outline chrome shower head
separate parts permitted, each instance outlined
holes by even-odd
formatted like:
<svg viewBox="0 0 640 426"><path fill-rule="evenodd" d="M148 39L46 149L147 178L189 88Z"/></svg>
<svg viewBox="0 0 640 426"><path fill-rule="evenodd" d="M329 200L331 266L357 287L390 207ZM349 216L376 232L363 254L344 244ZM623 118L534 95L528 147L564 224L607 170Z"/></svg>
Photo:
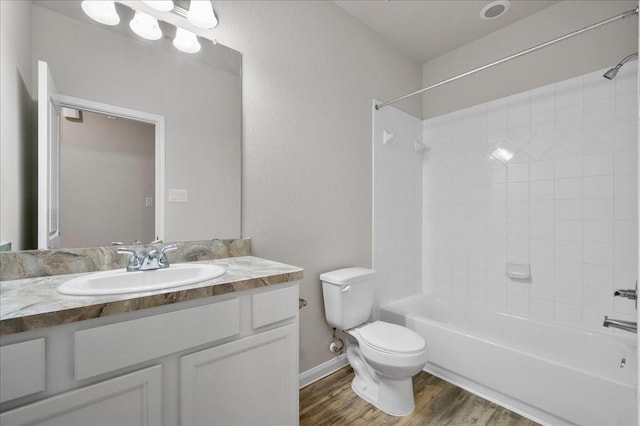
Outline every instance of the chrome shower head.
<svg viewBox="0 0 640 426"><path fill-rule="evenodd" d="M603 77L608 79L611 80L617 75L619 69L618 67L614 67L610 69L605 73L604 72Z"/></svg>
<svg viewBox="0 0 640 426"><path fill-rule="evenodd" d="M618 72L621 67L627 62L633 58L638 56L637 52L627 56L614 67L608 70L607 72L603 74L603 78L604 77L610 80L614 79Z"/></svg>

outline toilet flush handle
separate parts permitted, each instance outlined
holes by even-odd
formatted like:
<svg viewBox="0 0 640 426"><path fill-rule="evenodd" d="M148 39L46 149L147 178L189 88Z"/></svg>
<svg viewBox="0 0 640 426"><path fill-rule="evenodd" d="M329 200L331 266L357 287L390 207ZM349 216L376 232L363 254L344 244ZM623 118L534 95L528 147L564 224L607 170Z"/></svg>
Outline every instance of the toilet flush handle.
<svg viewBox="0 0 640 426"><path fill-rule="evenodd" d="M348 285L344 286L341 290L343 292L347 292L351 290L351 289L350 285Z"/></svg>

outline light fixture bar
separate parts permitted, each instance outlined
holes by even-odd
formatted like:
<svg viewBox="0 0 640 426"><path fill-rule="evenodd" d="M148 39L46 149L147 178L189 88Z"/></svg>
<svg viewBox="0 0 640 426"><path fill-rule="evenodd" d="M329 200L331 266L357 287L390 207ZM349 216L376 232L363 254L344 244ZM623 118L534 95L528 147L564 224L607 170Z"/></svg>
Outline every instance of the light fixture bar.
<svg viewBox="0 0 640 426"><path fill-rule="evenodd" d="M186 18L188 11L185 9L179 6L175 5L171 12L183 17Z"/></svg>
<svg viewBox="0 0 640 426"><path fill-rule="evenodd" d="M174 8L169 12L162 12L151 7L145 2L134 0L115 0L115 2L134 11L140 11L149 14L157 19L175 27L180 27L194 34L199 38L209 41L217 45L217 38L214 30L199 27L195 25L187 19L188 10L176 4L177 2L174 0Z"/></svg>

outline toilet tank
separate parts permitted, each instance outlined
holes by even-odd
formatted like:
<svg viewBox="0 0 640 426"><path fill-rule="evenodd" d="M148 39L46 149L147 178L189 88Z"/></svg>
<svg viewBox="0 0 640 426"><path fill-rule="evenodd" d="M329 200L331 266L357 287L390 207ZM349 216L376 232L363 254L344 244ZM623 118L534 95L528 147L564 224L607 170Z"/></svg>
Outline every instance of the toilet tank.
<svg viewBox="0 0 640 426"><path fill-rule="evenodd" d="M330 326L343 330L347 330L367 322L370 316L373 305L374 295L374 282L375 270L359 267L352 267L328 272L321 274L320 278L322 285L326 319Z"/></svg>

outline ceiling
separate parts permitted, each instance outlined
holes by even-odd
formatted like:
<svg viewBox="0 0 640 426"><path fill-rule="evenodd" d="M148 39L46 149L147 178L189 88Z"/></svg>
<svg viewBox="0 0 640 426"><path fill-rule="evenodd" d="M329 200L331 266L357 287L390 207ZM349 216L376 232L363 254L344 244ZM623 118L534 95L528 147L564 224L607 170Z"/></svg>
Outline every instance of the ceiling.
<svg viewBox="0 0 640 426"><path fill-rule="evenodd" d="M489 34L557 3L560 0L511 0L509 8L504 15L490 20L480 18L480 12L491 0L342 0L336 0L335 3L363 22L417 62L422 64L475 40Z"/></svg>

